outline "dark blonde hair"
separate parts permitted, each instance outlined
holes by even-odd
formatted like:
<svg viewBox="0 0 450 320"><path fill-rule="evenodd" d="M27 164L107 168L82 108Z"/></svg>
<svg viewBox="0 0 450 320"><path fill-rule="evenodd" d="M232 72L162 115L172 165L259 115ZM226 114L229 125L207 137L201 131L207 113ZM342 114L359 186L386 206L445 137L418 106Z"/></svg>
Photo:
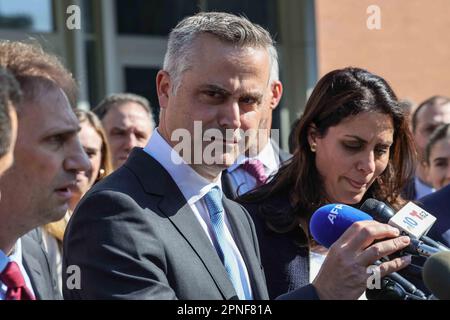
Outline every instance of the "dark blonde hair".
<svg viewBox="0 0 450 320"><path fill-rule="evenodd" d="M99 173L95 181L97 181L113 172L113 168L112 164L110 147L106 137L106 134L99 118L92 112L79 109L75 109L75 113L80 123L88 122L91 127L98 133L101 138L102 142L101 153L101 161L100 170L104 170L102 174Z"/></svg>
<svg viewBox="0 0 450 320"><path fill-rule="evenodd" d="M260 211L271 228L277 230L288 230L298 224L298 218L302 217L309 221L310 216L319 207L328 203L324 184L315 164L315 154L311 151L308 139L308 130L315 125L320 136L326 135L328 128L337 125L348 117L367 112L378 112L389 115L393 119L394 129L394 140L390 150L390 158L386 169L374 182L364 195L362 201L370 197L389 203L395 208L399 208L404 202L400 194L404 185L414 172L416 155L413 145L413 141L404 109L400 106L396 96L385 80L365 70L357 68L347 68L329 72L318 82L307 103L303 115L294 130L293 138L296 148L293 156L290 161L283 166L268 184L241 198L242 202L260 202L274 195L289 194L289 210L282 208L275 210L260 206Z"/></svg>

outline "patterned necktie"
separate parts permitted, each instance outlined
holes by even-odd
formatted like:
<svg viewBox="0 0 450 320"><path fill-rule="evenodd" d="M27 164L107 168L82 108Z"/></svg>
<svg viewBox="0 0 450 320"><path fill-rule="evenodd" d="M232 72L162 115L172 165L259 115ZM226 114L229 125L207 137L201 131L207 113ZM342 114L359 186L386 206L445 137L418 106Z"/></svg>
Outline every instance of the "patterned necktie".
<svg viewBox="0 0 450 320"><path fill-rule="evenodd" d="M210 216L213 229L218 245L217 251L223 263L229 277L238 295L239 299L243 300L247 299L251 299L248 288L244 291L244 285L241 279L237 257L234 253L229 243L226 239L225 230L224 209L222 203L222 191L217 187L213 187L204 197L207 208Z"/></svg>
<svg viewBox="0 0 450 320"><path fill-rule="evenodd" d="M257 183L257 187L265 183L267 179L264 168L264 164L259 160L255 159L250 159L252 160L248 160L242 164L242 168L256 179Z"/></svg>
<svg viewBox="0 0 450 320"><path fill-rule="evenodd" d="M0 275L0 281L8 287L6 294L6 300L35 300L34 296L31 292L26 286L25 281L19 267L17 263L11 260L7 265L3 272Z"/></svg>

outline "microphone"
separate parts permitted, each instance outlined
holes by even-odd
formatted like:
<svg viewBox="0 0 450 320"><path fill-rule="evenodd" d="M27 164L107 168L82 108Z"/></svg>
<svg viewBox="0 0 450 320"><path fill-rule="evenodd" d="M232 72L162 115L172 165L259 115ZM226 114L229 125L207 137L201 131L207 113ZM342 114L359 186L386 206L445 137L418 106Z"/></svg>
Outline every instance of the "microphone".
<svg viewBox="0 0 450 320"><path fill-rule="evenodd" d="M416 238L417 232L414 236L408 229L401 226L401 223L390 223L393 221L391 219L396 215L394 210L386 204L382 202L375 199L370 198L365 201L359 209L367 213L373 217L377 221L388 224L398 227L414 238ZM423 246L425 245L437 248L440 251L449 251L449 248L434 240L422 234L421 237L417 237L425 244L419 245L417 242L416 246L423 247L424 254L428 257L428 251L434 251L430 248ZM410 212L415 212L415 214L409 216L404 218L410 224L414 224L418 225L420 221L419 217L418 210L413 208ZM427 212L421 208L416 206L418 208L426 215L432 216ZM399 212L406 208L408 210L405 205Z"/></svg>
<svg viewBox="0 0 450 320"><path fill-rule="evenodd" d="M424 282L427 287L433 294L437 298L441 300L450 300L450 252L446 251L435 254L428 258L424 265L423 272L423 278Z"/></svg>
<svg viewBox="0 0 450 320"><path fill-rule="evenodd" d="M333 243L339 239L342 235L354 222L368 220L374 220L371 216L359 210L347 205L341 204L329 204L317 209L312 216L310 222L310 230L311 234L316 241L323 246L329 248ZM399 274L395 272L388 275L387 277L401 285L407 292L420 297L420 299L425 299L425 294L421 291L417 289L414 285ZM374 264L378 265L382 263L378 261Z"/></svg>
<svg viewBox="0 0 450 320"><path fill-rule="evenodd" d="M327 248L329 248L354 222L366 220L374 220L371 216L359 210L347 205L341 204L329 204L322 207L315 211L310 220L310 231L313 237L318 243Z"/></svg>

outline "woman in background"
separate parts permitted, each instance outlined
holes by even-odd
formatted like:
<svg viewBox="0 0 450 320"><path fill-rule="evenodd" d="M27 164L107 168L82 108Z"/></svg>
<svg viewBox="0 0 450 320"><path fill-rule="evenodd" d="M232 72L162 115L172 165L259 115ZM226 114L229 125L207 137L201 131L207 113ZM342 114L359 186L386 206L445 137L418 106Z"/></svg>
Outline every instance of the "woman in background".
<svg viewBox="0 0 450 320"><path fill-rule="evenodd" d="M450 184L450 124L444 124L435 129L428 142L425 152L425 167L429 178L434 189L438 190Z"/></svg>

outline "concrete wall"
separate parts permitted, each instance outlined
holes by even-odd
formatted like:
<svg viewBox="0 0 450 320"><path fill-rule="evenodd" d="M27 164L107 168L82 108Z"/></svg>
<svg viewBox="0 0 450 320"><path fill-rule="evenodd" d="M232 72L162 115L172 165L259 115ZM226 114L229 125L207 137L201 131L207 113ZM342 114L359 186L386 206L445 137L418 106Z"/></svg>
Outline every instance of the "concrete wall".
<svg viewBox="0 0 450 320"><path fill-rule="evenodd" d="M351 65L365 68L384 77L393 87L400 98L408 98L418 103L431 96L437 94L450 95L450 0L315 0L316 18L317 46L319 77L331 70ZM368 30L367 21L371 14L367 14L367 8L371 5L376 5L380 8L381 24L381 29Z"/></svg>

